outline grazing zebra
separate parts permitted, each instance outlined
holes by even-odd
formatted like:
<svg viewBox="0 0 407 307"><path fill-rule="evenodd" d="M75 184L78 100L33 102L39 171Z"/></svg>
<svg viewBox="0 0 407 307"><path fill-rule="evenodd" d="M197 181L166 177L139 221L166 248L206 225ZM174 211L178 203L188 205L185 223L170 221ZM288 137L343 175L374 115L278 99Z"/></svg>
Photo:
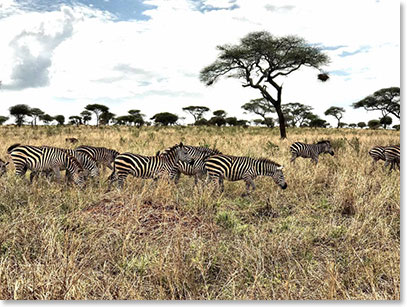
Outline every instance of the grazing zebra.
<svg viewBox="0 0 407 307"><path fill-rule="evenodd" d="M8 162L4 162L1 158L0 161L0 177L4 175L7 171L7 165L10 163Z"/></svg>
<svg viewBox="0 0 407 307"><path fill-rule="evenodd" d="M375 146L371 148L368 153L372 157L373 161L372 163L374 164L378 161L381 160L386 161L385 155L384 153L385 147L383 146Z"/></svg>
<svg viewBox="0 0 407 307"><path fill-rule="evenodd" d="M72 156L76 158L81 165L84 171L84 175L86 179L89 176L93 178L95 178L99 176L99 169L97 163L91 156L80 151L76 151L72 149L58 148L59 149L63 151L67 154ZM48 147L53 148L50 146L41 146L44 148Z"/></svg>
<svg viewBox="0 0 407 307"><path fill-rule="evenodd" d="M109 178L109 191L113 182L118 181L118 186L122 189L124 181L130 173L134 176L145 179L151 178L156 179L166 174L169 176L171 172L179 161L184 161L189 163L193 161L191 157L188 155L187 151L182 142L170 148L165 153L154 156L146 156L130 153L124 153L117 156L113 164L113 171Z"/></svg>
<svg viewBox="0 0 407 307"><path fill-rule="evenodd" d="M194 146L187 145L183 146L187 149L187 153L195 160L191 163L184 162L179 160L175 167L170 174L170 178L174 178L175 185L178 183L181 175L181 173L190 176L194 176L195 185L197 185L199 177L203 177L206 173L205 165L205 161L209 156L219 154L223 154L219 150L215 149L210 149L206 147L200 147ZM162 151L164 153L169 149ZM159 154L160 152L156 153Z"/></svg>
<svg viewBox="0 0 407 307"><path fill-rule="evenodd" d="M110 169L112 169L112 164L115 159L120 153L117 151L113 149L109 149L104 147L98 147L83 145L81 145L75 149L75 151L82 152L89 155L90 156L97 162L98 166L101 165L106 166Z"/></svg>
<svg viewBox="0 0 407 307"><path fill-rule="evenodd" d="M390 163L390 171L391 171L396 168L395 167L397 164L397 166L400 171L400 145L393 145L385 147L384 151L385 159L385 167L389 165Z"/></svg>
<svg viewBox="0 0 407 307"><path fill-rule="evenodd" d="M241 157L225 155L212 155L205 162L205 167L208 173L209 179L215 182L217 179L222 193L224 190L223 180L226 179L232 181L244 180L246 184L246 193L242 194L244 196L248 195L250 187L255 191L255 185L253 180L258 176L268 176L272 177L275 183L283 189L288 188L282 171L283 167L276 163L268 159L264 158L257 159L248 157Z"/></svg>
<svg viewBox="0 0 407 307"><path fill-rule="evenodd" d="M61 181L60 169L65 169L70 175L75 183L81 187L84 187L84 174L83 169L77 159L67 154L63 151L57 148L51 147L43 147L15 144L10 146L7 151L10 155L16 169L16 175L22 176L26 173L27 169L31 170L30 178L30 182L32 182L35 176L44 171L52 170L55 174L58 181Z"/></svg>
<svg viewBox="0 0 407 307"><path fill-rule="evenodd" d="M324 153L328 153L333 156L334 152L332 148L331 147L330 141L326 140L322 140L324 141L320 141L316 144L307 144L299 142L296 142L291 145L290 148L292 155L290 162L294 162L297 157L310 158L317 164L318 162L318 158L319 154Z"/></svg>

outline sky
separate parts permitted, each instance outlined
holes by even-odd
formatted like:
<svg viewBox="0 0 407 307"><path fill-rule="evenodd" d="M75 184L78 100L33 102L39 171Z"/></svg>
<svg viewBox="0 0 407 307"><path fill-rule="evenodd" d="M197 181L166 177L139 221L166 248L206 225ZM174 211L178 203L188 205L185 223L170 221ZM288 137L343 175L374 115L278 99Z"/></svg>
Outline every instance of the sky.
<svg viewBox="0 0 407 307"><path fill-rule="evenodd" d="M318 47L330 57L330 63L324 69L332 77L326 82L319 82L316 77L319 72L314 69L304 68L279 81L283 86L282 103L299 102L314 107L314 112L336 127L336 120L322 113L331 106L344 107L346 111L342 120L346 124L380 118L381 113L352 109L351 104L383 88L395 86L400 87L400 2L392 0L381 1L375 0L283 0L106 0L0 0L0 79L2 83L0 91L0 115L9 116L9 107L21 103L41 109L51 115L77 116L87 104L97 103L107 105L116 116L125 115L129 109L138 109L149 118L160 112L170 112L184 118L179 121L185 124L194 122L192 116L182 111L183 107L194 105L208 106L212 111L223 109L228 115L250 120L259 117L245 112L240 108L243 104L261 96L255 89L243 88L240 80L231 78L223 79L208 88L199 79L199 72L206 66L214 62L218 54L217 45L237 44L241 38L253 31L267 31L276 36L295 35L302 37L310 44ZM394 117L393 125L400 122ZM209 119L212 113L204 115Z"/></svg>

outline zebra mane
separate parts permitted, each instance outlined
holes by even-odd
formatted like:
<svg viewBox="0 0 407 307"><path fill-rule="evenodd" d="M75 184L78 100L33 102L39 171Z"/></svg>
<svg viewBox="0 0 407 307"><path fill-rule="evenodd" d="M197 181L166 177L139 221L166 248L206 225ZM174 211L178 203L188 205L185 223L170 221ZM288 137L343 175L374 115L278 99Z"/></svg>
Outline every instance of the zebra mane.
<svg viewBox="0 0 407 307"><path fill-rule="evenodd" d="M258 158L257 160L261 162L270 163L274 165L280 167L278 166L282 166L281 165L267 158Z"/></svg>
<svg viewBox="0 0 407 307"><path fill-rule="evenodd" d="M160 156L167 155L172 153L181 146L179 145L181 144L175 144L175 145L162 151L163 152L158 152L157 151L156 156Z"/></svg>
<svg viewBox="0 0 407 307"><path fill-rule="evenodd" d="M324 140L317 142L317 144L330 144L330 141L328 140Z"/></svg>
<svg viewBox="0 0 407 307"><path fill-rule="evenodd" d="M194 148L194 149L199 151L202 152L215 155L216 154L222 154L222 152L215 148L211 149L211 148L201 146L197 147L198 146L193 146L185 145L186 148Z"/></svg>
<svg viewBox="0 0 407 307"><path fill-rule="evenodd" d="M19 143L17 143L12 145L7 149L7 153L10 154L13 150L14 149L22 144Z"/></svg>

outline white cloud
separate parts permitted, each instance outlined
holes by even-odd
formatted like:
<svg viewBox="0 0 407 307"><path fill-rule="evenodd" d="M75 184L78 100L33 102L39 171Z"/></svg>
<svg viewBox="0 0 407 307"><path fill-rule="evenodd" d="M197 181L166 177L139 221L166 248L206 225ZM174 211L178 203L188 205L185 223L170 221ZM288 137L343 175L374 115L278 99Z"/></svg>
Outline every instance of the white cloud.
<svg viewBox="0 0 407 307"><path fill-rule="evenodd" d="M189 105L206 105L212 110L225 109L229 115L245 118L254 118L244 114L240 106L251 99L260 96L255 90L241 87L239 80L222 80L212 87L205 87L199 80L199 71L215 60L218 53L215 46L227 43L238 43L239 39L251 31L266 30L275 35L294 34L303 37L310 43L317 43L327 47L344 46L334 50L325 50L332 60L326 71L343 71L349 75L332 75L328 82L322 83L316 79L316 71L306 70L296 72L284 80L283 102L296 101L311 105L320 116L331 105L348 107L344 122L366 121L378 115L350 109L350 104L381 88L400 85L399 3L392 1L275 1L251 1L247 0L227 1L202 1L203 5L221 8L229 8L234 5L234 9L200 11L192 2L184 0L171 1L151 0L145 2L158 7L144 12L151 19L140 21L115 21L111 14L83 6L71 8L65 7L55 12L24 12L12 1L7 1L7 14L0 15L0 28L11 29L0 36L0 78L3 82L3 88L0 92L1 99L0 114L6 115L10 106L22 102L38 107L51 114L63 113L67 116L80 113L86 104L95 102L107 104L113 113L123 115L130 109L137 108L149 117L160 111L168 111L187 117L187 122L191 120L181 109ZM340 55L345 51L350 53L366 48L360 52L344 57ZM326 117L333 125L336 121Z"/></svg>

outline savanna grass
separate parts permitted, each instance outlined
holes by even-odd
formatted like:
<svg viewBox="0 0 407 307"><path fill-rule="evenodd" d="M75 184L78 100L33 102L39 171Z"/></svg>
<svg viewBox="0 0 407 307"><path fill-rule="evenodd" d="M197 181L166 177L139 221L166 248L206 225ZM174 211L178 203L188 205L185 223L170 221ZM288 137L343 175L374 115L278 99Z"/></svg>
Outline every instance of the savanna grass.
<svg viewBox="0 0 407 307"><path fill-rule="evenodd" d="M266 157L283 165L288 188L283 191L270 178L260 177L256 180L257 190L247 197L240 197L245 188L243 182L225 182L225 191L222 195L202 186L194 187L192 178L183 176L178 186L163 180L156 182L129 177L122 192L115 189L108 193L106 180L111 171L103 173L101 183L89 183L85 190L40 178L30 186L26 179L16 178L13 166L0 180L0 299L15 299L347 299L400 300L400 175L398 171L390 173L382 169L383 162L373 166L367 152L373 145L399 144L400 132L344 129L288 129L288 140L279 140L278 129L222 127L142 127L58 127L18 128L9 126L1 128L0 158L10 161L5 150L13 143L74 147L65 143L65 137L77 137L81 144L110 147L120 151L149 155L182 141L186 144L215 147L227 154ZM312 143L324 139L330 139L336 156L322 155L318 165L301 158L290 164L289 145L295 141Z"/></svg>

